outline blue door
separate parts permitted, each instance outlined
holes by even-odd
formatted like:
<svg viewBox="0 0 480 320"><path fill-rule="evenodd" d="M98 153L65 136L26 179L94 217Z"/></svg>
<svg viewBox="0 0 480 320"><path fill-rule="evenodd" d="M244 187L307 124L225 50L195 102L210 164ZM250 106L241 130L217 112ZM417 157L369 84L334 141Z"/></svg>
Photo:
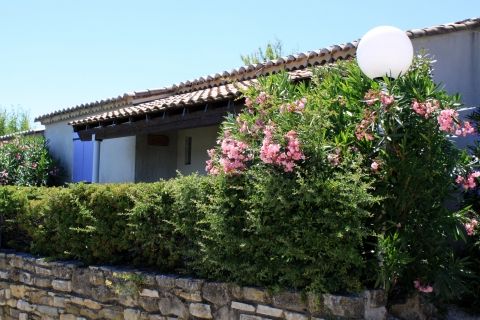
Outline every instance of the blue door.
<svg viewBox="0 0 480 320"><path fill-rule="evenodd" d="M92 180L93 151L93 146L92 141L81 141L77 133L73 133L73 144L74 148L73 153L73 182L91 182Z"/></svg>

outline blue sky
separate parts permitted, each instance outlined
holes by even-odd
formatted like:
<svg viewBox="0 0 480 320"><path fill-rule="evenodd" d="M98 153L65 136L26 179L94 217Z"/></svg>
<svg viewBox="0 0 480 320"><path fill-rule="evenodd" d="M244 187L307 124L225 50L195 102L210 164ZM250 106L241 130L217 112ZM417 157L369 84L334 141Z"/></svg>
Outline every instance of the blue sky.
<svg viewBox="0 0 480 320"><path fill-rule="evenodd" d="M240 54L250 53L269 41L280 39L286 53L312 50L357 39L375 25L392 25L404 29L420 28L480 16L480 0L434 1L407 0L397 1L312 1L269 1L253 0L231 1L206 0L202 1L106 0L45 0L41 1L29 0L16 1L0 0L0 106L27 109L33 117L53 111L138 90L158 88L240 66Z"/></svg>

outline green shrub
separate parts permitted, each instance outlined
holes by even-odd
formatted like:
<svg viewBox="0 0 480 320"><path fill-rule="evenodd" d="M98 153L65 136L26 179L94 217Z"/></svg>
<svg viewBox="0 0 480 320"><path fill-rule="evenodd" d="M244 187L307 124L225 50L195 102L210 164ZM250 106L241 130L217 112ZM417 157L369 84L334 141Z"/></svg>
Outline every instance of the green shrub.
<svg viewBox="0 0 480 320"><path fill-rule="evenodd" d="M58 174L58 169L49 153L46 140L42 137L25 137L19 137L7 142L3 142L0 146L0 185L36 186L52 184Z"/></svg>
<svg viewBox="0 0 480 320"><path fill-rule="evenodd" d="M454 116L459 101L438 88L431 79L429 62L418 58L409 72L397 80L371 81L364 76L354 62L342 62L316 69L310 82L293 83L285 72L259 79L258 85L245 92L245 110L223 122L219 146L209 152L211 158L206 165L211 176L190 176L149 184L101 185L73 185L63 188L6 188L2 195L3 216L8 218L7 230L20 230L24 235L17 239L14 232L7 232L11 244L21 248L29 244L32 252L56 257L80 259L90 263L129 263L154 267L161 271L193 274L219 280L231 280L242 284L289 287L318 291L351 291L374 286L385 288L391 292L430 291L446 300L466 293L469 273L468 262L454 253L452 242L464 235L461 224L474 217L465 210L453 212L445 207L455 187L455 178L462 186L469 182L463 156L448 140L448 135L470 133L469 125Z"/></svg>

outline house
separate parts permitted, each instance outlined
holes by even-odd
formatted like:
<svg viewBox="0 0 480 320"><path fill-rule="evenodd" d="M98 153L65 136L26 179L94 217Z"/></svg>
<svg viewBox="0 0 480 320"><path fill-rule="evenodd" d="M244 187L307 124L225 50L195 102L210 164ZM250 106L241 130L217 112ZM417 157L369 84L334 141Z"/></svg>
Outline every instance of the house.
<svg viewBox="0 0 480 320"><path fill-rule="evenodd" d="M292 55L272 61L247 66L181 83L165 88L124 94L118 97L86 104L40 116L35 119L45 126L45 137L49 140L51 151L61 162L68 175L67 181L119 182L154 181L175 176L177 171L186 174L197 172L203 173L208 149L215 145L219 125L227 114L238 112L242 107L241 90L253 84L258 76L270 74L283 70L288 71L292 79L308 78L311 74L307 68L350 58L355 56L357 41L327 48ZM480 99L480 17L453 23L407 31L416 51L424 49L437 60L434 69L434 81L443 83L448 92L461 94L466 106L479 106Z"/></svg>

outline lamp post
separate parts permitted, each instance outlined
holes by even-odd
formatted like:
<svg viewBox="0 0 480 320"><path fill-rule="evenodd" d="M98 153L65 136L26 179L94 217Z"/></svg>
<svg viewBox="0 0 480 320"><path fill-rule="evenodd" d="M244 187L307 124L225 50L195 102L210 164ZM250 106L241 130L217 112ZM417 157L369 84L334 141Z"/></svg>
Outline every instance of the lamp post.
<svg viewBox="0 0 480 320"><path fill-rule="evenodd" d="M396 78L405 73L411 65L413 58L413 47L411 41L404 31L392 26L380 26L372 29L365 34L361 39L357 47L357 61L360 68L365 75L372 79L380 78L386 76L392 78Z"/></svg>

